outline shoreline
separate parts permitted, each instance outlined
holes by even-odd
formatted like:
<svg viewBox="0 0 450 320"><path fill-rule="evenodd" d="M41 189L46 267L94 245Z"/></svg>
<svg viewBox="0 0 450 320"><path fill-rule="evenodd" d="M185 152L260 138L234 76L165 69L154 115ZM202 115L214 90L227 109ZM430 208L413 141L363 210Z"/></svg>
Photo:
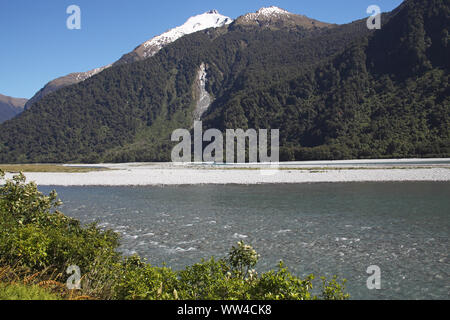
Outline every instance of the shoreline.
<svg viewBox="0 0 450 320"><path fill-rule="evenodd" d="M405 167L399 168L378 167L378 168L352 166L351 168L339 167L325 168L303 167L287 168L282 165L279 171L266 168L228 168L224 169L214 168L180 166L168 165L147 165L121 164L122 165L105 166L112 170L71 173L65 172L24 172L28 182L32 181L41 186L166 186L189 185L224 185L231 184L244 185L277 184L360 182L450 182L450 167L444 167L428 165L424 168L419 167L409 168ZM15 174L7 172L6 177L10 178Z"/></svg>

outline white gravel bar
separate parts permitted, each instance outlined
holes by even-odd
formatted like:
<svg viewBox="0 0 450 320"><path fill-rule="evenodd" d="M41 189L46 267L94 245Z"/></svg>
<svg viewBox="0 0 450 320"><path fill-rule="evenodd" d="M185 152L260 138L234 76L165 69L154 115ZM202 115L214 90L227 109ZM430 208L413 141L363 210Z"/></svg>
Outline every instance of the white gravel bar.
<svg viewBox="0 0 450 320"><path fill-rule="evenodd" d="M264 168L260 165L228 165L224 166L209 164L188 164L178 165L170 163L145 163L110 164L88 165L70 165L74 166L86 166L101 167L111 169L106 171L95 171L83 173L53 173L25 172L28 181L35 181L38 185L59 186L136 186L169 185L216 184L243 184L308 183L331 182L377 182L400 181L450 181L450 159L432 159L424 160L413 159L409 160L394 160L340 161L302 162L280 163L280 170L275 170ZM11 177L11 173L6 176Z"/></svg>

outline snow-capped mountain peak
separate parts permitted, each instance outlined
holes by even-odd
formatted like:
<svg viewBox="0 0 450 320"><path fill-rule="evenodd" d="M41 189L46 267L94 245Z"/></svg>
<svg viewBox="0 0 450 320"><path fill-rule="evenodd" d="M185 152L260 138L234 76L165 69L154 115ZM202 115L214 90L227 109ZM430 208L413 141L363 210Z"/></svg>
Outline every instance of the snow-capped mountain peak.
<svg viewBox="0 0 450 320"><path fill-rule="evenodd" d="M249 13L240 17L236 20L236 24L247 26L258 26L263 28L270 27L274 28L293 27L302 27L306 29L312 29L330 26L329 24L312 19L300 14L295 14L275 6L268 7L264 7L253 13Z"/></svg>
<svg viewBox="0 0 450 320"><path fill-rule="evenodd" d="M190 18L182 25L166 32L156 37L155 37L144 43L136 50L143 49L140 54L143 58L147 58L153 55L166 45L175 41L185 35L193 33L210 28L215 28L224 26L233 22L233 19L222 15L216 10L212 10L205 13Z"/></svg>
<svg viewBox="0 0 450 320"><path fill-rule="evenodd" d="M260 15L280 15L291 14L291 13L285 10L275 6L270 6L272 7L264 7L258 10L256 13Z"/></svg>
<svg viewBox="0 0 450 320"><path fill-rule="evenodd" d="M247 21L254 20L262 19L279 18L289 15L293 14L285 10L275 6L270 6L272 7L264 7L260 9L254 13L249 13L243 16L244 20L249 20Z"/></svg>

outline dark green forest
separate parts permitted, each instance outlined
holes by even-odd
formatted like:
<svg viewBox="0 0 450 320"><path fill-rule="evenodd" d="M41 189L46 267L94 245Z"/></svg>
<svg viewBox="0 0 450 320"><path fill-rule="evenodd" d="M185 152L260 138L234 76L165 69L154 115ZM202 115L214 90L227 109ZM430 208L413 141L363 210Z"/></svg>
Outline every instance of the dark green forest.
<svg viewBox="0 0 450 320"><path fill-rule="evenodd" d="M0 163L60 162L107 162L170 161L170 152L174 144L170 142L170 135L175 128L191 128L196 98L194 89L197 72L202 63L206 63L208 75L207 90L215 100L203 118L204 128L280 129L280 160L310 160L400 157L450 157L450 88L449 84L450 50L450 4L444 0L406 0L393 12L382 14L382 30L368 31L365 19L344 25L308 29L290 24L265 27L241 25L237 22L223 28L211 29L183 37L147 60L113 67L79 84L64 88L47 96L17 117L0 125Z"/></svg>

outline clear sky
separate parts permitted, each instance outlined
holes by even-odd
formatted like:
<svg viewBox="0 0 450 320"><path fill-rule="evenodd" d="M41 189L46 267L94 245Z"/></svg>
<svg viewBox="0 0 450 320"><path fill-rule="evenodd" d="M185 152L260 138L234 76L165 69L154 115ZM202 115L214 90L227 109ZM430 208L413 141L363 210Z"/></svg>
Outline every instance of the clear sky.
<svg viewBox="0 0 450 320"><path fill-rule="evenodd" d="M182 24L191 16L203 13L215 8L222 14L234 19L243 14L255 11L262 7L274 5L298 14L302 14L321 21L340 24L367 17L366 9L370 5L378 5L383 12L390 11L399 5L403 0L222 0L125 0L0 0L0 94L16 97L29 98L49 81L61 76L74 72L87 71L113 62L145 41L174 27ZM65 22L69 16L66 12L67 7L73 4L81 7L81 30L68 30Z"/></svg>

